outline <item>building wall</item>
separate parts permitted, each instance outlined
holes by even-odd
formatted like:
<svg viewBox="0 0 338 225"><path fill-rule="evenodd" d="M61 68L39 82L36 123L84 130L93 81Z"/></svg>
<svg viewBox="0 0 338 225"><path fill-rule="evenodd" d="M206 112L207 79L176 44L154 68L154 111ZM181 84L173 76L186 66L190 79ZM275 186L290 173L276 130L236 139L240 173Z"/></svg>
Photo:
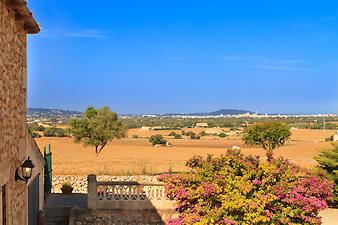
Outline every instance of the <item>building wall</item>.
<svg viewBox="0 0 338 225"><path fill-rule="evenodd" d="M44 159L35 141L32 137L27 127L26 144L27 142L27 153L30 158L34 164L35 166L32 172L32 178L28 181L27 185L30 185L37 176L39 176L39 210L43 210L44 202L44 166L45 164Z"/></svg>
<svg viewBox="0 0 338 225"><path fill-rule="evenodd" d="M14 12L9 10L5 4L5 0L0 0L0 186L7 184L7 224L16 225L23 225L27 224L27 187L24 181L15 182L15 171L17 167L21 165L22 161L26 158L26 103L26 33L23 28L23 24L15 22ZM0 225L2 222L2 215L0 215Z"/></svg>

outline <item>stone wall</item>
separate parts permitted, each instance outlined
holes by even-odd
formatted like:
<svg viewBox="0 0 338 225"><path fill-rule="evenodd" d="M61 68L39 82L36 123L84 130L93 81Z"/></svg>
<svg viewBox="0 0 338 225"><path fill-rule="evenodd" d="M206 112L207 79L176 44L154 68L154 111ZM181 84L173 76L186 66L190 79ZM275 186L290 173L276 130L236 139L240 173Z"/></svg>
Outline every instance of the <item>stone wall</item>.
<svg viewBox="0 0 338 225"><path fill-rule="evenodd" d="M164 212L161 212L162 218L156 210L144 210L140 211L130 210L115 211L111 210L100 210L78 209L71 209L70 216L69 225L91 225L95 224L100 225L163 225L167 223L166 221L170 218L172 213L168 213L167 218L162 217L166 217Z"/></svg>
<svg viewBox="0 0 338 225"><path fill-rule="evenodd" d="M61 175L57 176L53 176L52 181L53 185L52 190L53 193L60 193L61 191L60 189L63 183L68 181L72 184L73 188L74 188L73 193L87 193L88 187L87 176L80 176L64 175ZM141 176L97 176L98 181L130 181L147 182L151 183L153 182L157 182L156 176L145 176L139 175Z"/></svg>
<svg viewBox="0 0 338 225"><path fill-rule="evenodd" d="M22 160L26 157L26 141L25 137L26 133L26 32L23 28L23 24L16 22L13 10L9 10L5 3L5 0L0 0L0 187L6 184L7 200L7 214L8 224L21 224L23 225L27 223L27 195L26 184L23 182L18 182L14 181L16 168L20 165ZM2 215L0 215L0 225L2 221Z"/></svg>

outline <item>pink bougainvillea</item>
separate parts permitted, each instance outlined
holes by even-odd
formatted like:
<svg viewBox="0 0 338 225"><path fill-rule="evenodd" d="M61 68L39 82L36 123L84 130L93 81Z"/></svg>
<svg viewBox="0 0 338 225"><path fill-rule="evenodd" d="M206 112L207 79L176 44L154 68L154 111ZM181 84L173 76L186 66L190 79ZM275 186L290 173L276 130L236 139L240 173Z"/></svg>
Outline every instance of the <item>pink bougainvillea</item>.
<svg viewBox="0 0 338 225"><path fill-rule="evenodd" d="M273 224L277 225L288 224L321 224L318 212L327 207L327 201L330 201L333 184L323 176L304 170L282 158L276 159L270 163L260 161L257 157L245 156L238 151L228 151L227 155L217 158L208 157L206 160L201 157L195 157L186 163L195 171L191 173L159 176L159 179L166 183L166 193L168 197L177 201L178 218L170 221L169 225L214 224L224 225L255 224Z"/></svg>

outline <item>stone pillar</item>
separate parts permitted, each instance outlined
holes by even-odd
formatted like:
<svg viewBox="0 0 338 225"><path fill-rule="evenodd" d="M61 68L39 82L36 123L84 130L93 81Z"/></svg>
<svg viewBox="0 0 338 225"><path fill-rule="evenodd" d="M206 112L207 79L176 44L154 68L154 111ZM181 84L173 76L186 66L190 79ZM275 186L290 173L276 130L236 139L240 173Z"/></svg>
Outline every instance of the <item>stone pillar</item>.
<svg viewBox="0 0 338 225"><path fill-rule="evenodd" d="M88 195L87 200L88 208L91 209L96 209L97 195L97 184L96 175L92 174L90 175L88 175Z"/></svg>

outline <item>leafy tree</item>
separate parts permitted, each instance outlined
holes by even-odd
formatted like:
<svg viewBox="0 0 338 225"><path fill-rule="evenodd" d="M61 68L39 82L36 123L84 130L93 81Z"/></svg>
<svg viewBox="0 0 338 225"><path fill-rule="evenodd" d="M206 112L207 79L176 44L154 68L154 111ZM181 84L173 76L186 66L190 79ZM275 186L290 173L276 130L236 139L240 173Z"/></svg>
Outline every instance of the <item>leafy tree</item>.
<svg viewBox="0 0 338 225"><path fill-rule="evenodd" d="M224 133L220 133L218 136L221 138L224 138L228 136Z"/></svg>
<svg viewBox="0 0 338 225"><path fill-rule="evenodd" d="M334 149L330 149L322 150L319 155L320 156L315 157L316 160L319 164L321 168L325 170L328 174L330 178L334 180L334 195L335 193L333 205L338 206L338 145L334 145Z"/></svg>
<svg viewBox="0 0 338 225"><path fill-rule="evenodd" d="M45 128L43 134L46 137L65 137L70 136L66 133L68 132L64 129L55 127L47 127L49 128Z"/></svg>
<svg viewBox="0 0 338 225"><path fill-rule="evenodd" d="M205 131L201 131L203 132L200 132L199 136L204 137L202 136L207 136L207 133Z"/></svg>
<svg viewBox="0 0 338 225"><path fill-rule="evenodd" d="M332 135L324 140L327 142L332 142L334 138L334 136Z"/></svg>
<svg viewBox="0 0 338 225"><path fill-rule="evenodd" d="M163 137L163 136L158 134L156 135L152 135L149 139L149 141L153 146L158 145L163 145L167 143L167 142Z"/></svg>
<svg viewBox="0 0 338 225"><path fill-rule="evenodd" d="M186 132L182 135L189 136L195 136L196 134L192 131L188 131Z"/></svg>
<svg viewBox="0 0 338 225"><path fill-rule="evenodd" d="M182 135L180 134L175 133L173 136L174 139L182 139Z"/></svg>
<svg viewBox="0 0 338 225"><path fill-rule="evenodd" d="M173 136L178 135L176 133L172 131L169 135L169 136Z"/></svg>
<svg viewBox="0 0 338 225"><path fill-rule="evenodd" d="M195 140L196 139L200 139L200 136L195 134L195 133L192 132L192 134L190 136L191 139Z"/></svg>
<svg viewBox="0 0 338 225"><path fill-rule="evenodd" d="M34 123L31 123L28 125L30 130L33 132L34 131L44 131L45 127L44 129L44 126L40 125L36 122L32 122Z"/></svg>
<svg viewBox="0 0 338 225"><path fill-rule="evenodd" d="M31 132L32 137L35 138L40 138L41 136L39 133L35 132Z"/></svg>
<svg viewBox="0 0 338 225"><path fill-rule="evenodd" d="M261 145L266 151L267 158L268 162L271 162L273 158L273 150L285 144L289 140L291 133L289 126L287 124L275 122L267 122L265 123L261 123L250 126L245 128L244 132L243 139L246 144L253 145Z"/></svg>
<svg viewBox="0 0 338 225"><path fill-rule="evenodd" d="M105 107L98 109L92 107L88 107L81 118L74 118L69 121L70 129L76 143L82 143L86 146L94 146L97 157L102 150L109 142L115 138L119 138L124 137L126 133L126 129L120 121L116 113L111 111L109 107Z"/></svg>

